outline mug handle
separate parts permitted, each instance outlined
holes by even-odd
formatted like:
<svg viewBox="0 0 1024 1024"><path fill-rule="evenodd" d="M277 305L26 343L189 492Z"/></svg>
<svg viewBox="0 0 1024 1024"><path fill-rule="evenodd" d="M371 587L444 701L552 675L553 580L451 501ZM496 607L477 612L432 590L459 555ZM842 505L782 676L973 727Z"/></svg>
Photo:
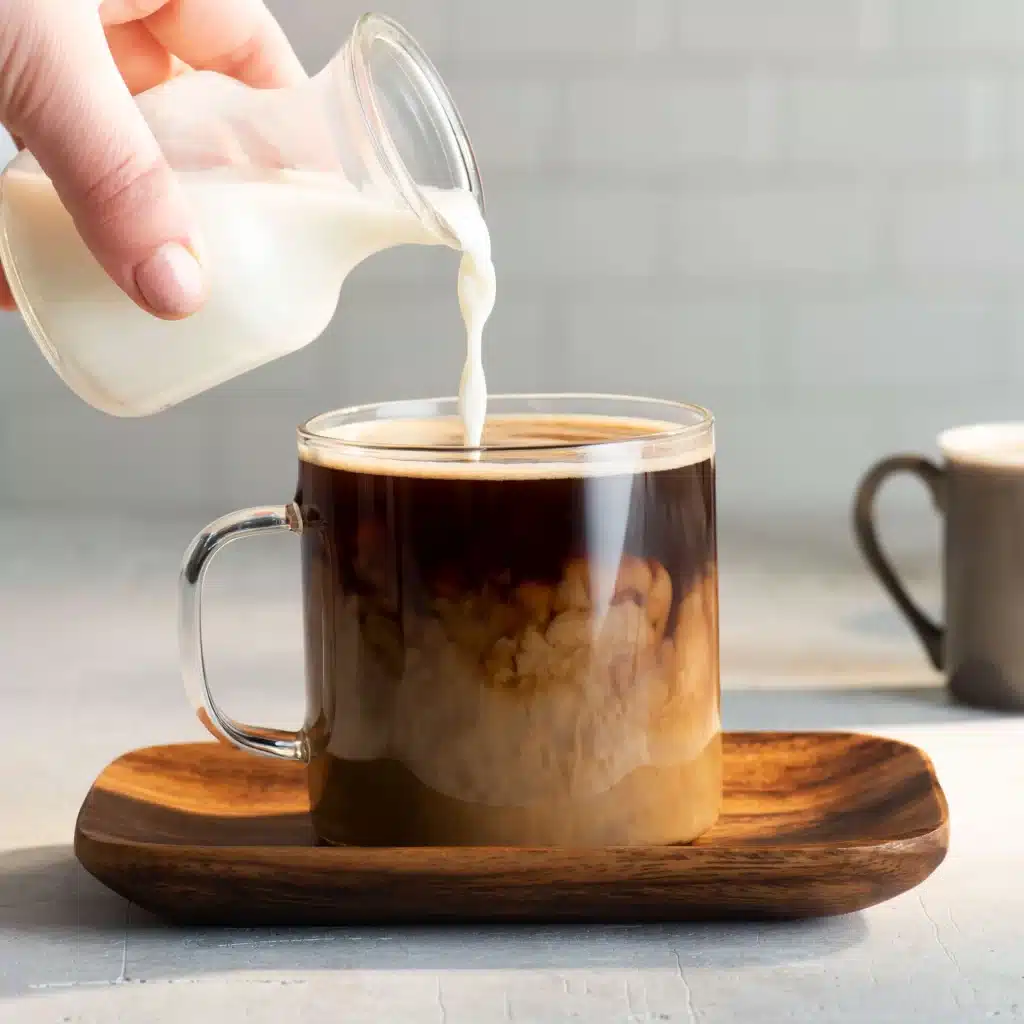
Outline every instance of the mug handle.
<svg viewBox="0 0 1024 1024"><path fill-rule="evenodd" d="M892 475L903 472L919 477L927 487L937 509L942 512L944 470L923 457L904 455L896 455L885 459L875 465L862 480L857 491L854 508L854 530L861 552L885 589L905 616L920 640L935 669L942 670L944 629L932 621L913 601L882 549L877 533L874 516L876 496L884 482Z"/></svg>
<svg viewBox="0 0 1024 1024"><path fill-rule="evenodd" d="M305 731L276 730L242 723L221 711L210 689L206 673L202 644L202 588L210 559L224 546L240 538L271 532L286 531L299 535L304 531L301 514L294 502L284 506L256 507L235 512L215 520L196 536L184 555L179 580L179 642L182 672L186 690L199 719L213 735L241 749L288 760L304 762L310 761L310 744Z"/></svg>

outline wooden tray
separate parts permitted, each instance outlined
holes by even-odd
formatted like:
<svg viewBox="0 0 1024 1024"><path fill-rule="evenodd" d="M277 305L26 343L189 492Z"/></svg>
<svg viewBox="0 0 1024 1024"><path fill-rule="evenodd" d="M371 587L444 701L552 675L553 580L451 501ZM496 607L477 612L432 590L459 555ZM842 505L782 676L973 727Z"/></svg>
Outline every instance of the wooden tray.
<svg viewBox="0 0 1024 1024"><path fill-rule="evenodd" d="M725 808L717 826L692 845L581 850L496 848L339 848L313 845L303 767L251 756L212 742L158 747L131 752L111 764L93 785L78 816L74 850L86 869L116 892L169 921L234 925L477 920L586 921L804 917L855 912L915 887L942 862L948 843L947 804L927 756L912 746L871 736L841 733L735 733L725 736Z"/></svg>

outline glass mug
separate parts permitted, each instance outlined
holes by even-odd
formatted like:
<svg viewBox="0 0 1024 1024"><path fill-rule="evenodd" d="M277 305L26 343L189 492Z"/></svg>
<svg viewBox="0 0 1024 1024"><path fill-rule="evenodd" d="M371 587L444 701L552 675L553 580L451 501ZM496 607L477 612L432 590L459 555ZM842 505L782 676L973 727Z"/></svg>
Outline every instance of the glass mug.
<svg viewBox="0 0 1024 1024"><path fill-rule="evenodd" d="M314 832L320 842L355 845L477 845L581 846L671 843L693 840L716 822L722 795L714 439L712 415L697 406L615 396L493 396L481 448L465 448L455 399L397 402L326 413L298 430L299 474L296 498L285 506L247 509L219 519L197 536L184 556L181 579L180 629L183 675L198 715L211 732L246 750L306 763ZM220 710L205 676L201 638L201 592L209 560L226 542L279 529L299 534L302 550L307 706L302 730L290 732L241 724Z"/></svg>

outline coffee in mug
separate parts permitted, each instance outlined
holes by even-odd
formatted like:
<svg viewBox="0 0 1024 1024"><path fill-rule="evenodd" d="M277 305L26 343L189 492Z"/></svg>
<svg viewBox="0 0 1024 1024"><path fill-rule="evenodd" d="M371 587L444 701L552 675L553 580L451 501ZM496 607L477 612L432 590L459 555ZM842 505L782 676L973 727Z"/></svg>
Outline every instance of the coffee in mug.
<svg viewBox="0 0 1024 1024"><path fill-rule="evenodd" d="M940 465L916 455L898 455L883 460L868 473L858 489L854 516L857 539L866 560L920 639L933 666L946 674L952 695L966 704L1001 710L1024 710L1024 424L978 424L945 431L937 439L944 459ZM902 471L922 478L944 520L944 582L945 626L933 622L912 600L880 546L874 520L874 498L886 479Z"/></svg>
<svg viewBox="0 0 1024 1024"><path fill-rule="evenodd" d="M684 842L702 834L717 818L722 790L713 432L710 415L695 407L633 399L555 396L492 398L481 448L466 448L455 402L396 403L318 416L299 431L299 483L294 501L282 510L248 510L211 525L192 545L183 567L183 655L204 721L237 745L307 762L313 826L321 842L360 845L612 845ZM308 714L296 735L250 728L224 717L208 692L198 644L199 588L207 559L237 533L283 527L302 534Z"/></svg>

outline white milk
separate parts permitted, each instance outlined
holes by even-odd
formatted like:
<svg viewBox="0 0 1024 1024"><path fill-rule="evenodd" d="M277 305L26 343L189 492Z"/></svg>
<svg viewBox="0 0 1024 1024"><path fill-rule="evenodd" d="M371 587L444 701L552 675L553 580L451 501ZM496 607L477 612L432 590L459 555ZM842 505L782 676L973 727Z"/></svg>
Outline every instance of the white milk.
<svg viewBox="0 0 1024 1024"><path fill-rule="evenodd" d="M48 179L39 173L10 171L3 177L3 257L19 304L41 348L68 385L88 403L115 416L151 414L307 344L323 332L334 313L342 284L349 271L371 254L399 244L442 244L411 211L352 187L333 174L287 171L246 178L231 170L182 172L180 178L200 226L210 296L201 311L181 321L162 321L142 311L112 283L87 250ZM428 191L428 195L460 241L464 253L459 272L459 298L467 331L467 357L460 397L465 416L467 443L478 445L486 407L486 390L481 360L481 334L494 302L495 282L488 231L474 197L466 191Z"/></svg>
<svg viewBox="0 0 1024 1024"><path fill-rule="evenodd" d="M486 413L487 393L482 360L482 335L484 326L493 309L496 293L496 284L488 229L475 201L467 192L435 191L432 200L435 208L440 212L459 241L462 252L458 280L458 296L467 336L467 356L461 377L459 391L459 405L464 427L464 443L475 448L480 445Z"/></svg>

